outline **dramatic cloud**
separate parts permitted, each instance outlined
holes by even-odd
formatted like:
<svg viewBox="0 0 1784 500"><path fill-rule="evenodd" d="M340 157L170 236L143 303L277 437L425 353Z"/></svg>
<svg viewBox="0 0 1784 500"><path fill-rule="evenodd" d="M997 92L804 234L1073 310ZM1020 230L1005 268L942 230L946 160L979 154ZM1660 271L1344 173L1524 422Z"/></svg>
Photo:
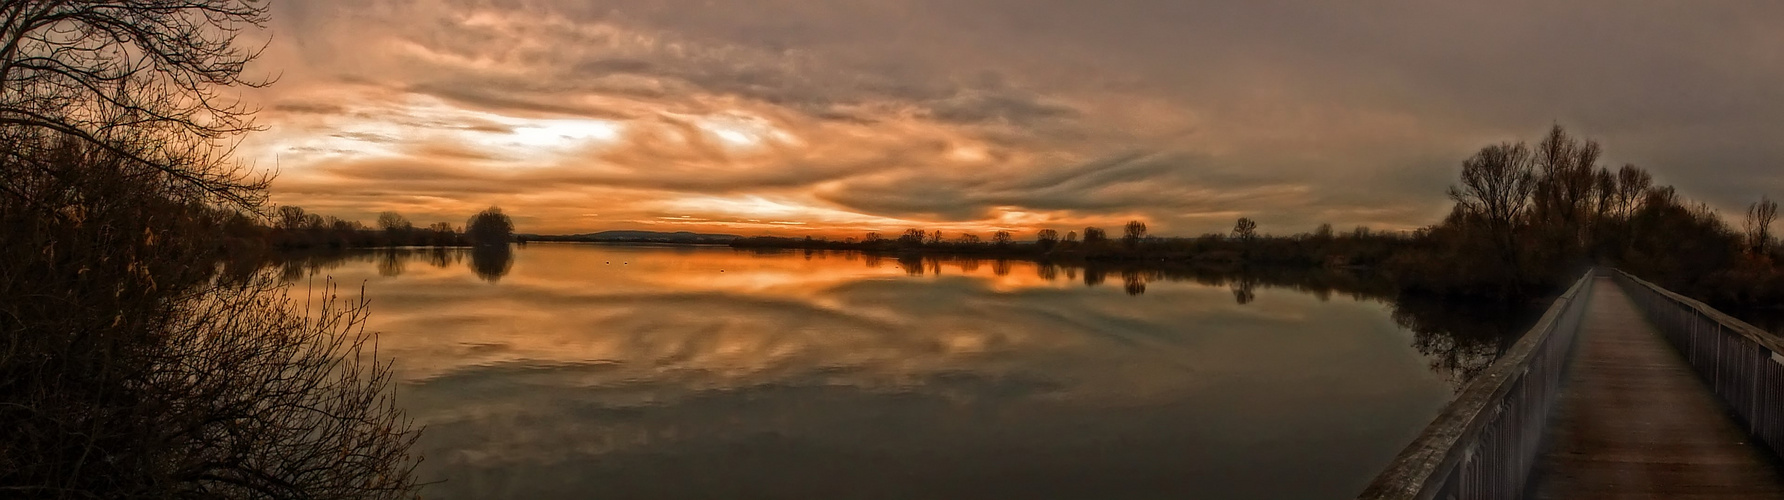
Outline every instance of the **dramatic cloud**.
<svg viewBox="0 0 1784 500"><path fill-rule="evenodd" d="M1611 1L1455 3L1385 1L1364 3L1017 0L706 1L702 0L306 0L275 3L272 45L258 68L281 77L278 85L254 93L269 131L250 140L243 151L260 165L279 168L275 200L352 218L395 209L419 221L458 221L482 206L499 204L517 215L522 232L573 232L617 228L829 233L921 227L966 231L1117 224L1131 218L1148 219L1158 233L1185 234L1224 230L1239 215L1257 218L1267 232L1302 232L1321 222L1403 229L1436 221L1460 160L1487 142L1533 137L1554 122L1605 143L1612 162L1644 165L1689 194L1726 209L1784 189L1784 98L1783 6L1747 2L1633 3Z"/></svg>

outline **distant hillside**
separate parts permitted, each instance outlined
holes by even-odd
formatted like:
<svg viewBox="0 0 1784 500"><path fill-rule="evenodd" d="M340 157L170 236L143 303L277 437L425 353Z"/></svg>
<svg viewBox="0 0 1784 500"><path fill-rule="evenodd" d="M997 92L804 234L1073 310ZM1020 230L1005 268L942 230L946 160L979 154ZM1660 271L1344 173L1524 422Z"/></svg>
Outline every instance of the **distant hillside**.
<svg viewBox="0 0 1784 500"><path fill-rule="evenodd" d="M617 242L648 242L697 244L702 243L728 243L741 237L737 235L725 234L708 234L683 231L677 232L668 232L625 230L616 230L584 234L568 235L522 235L523 239L537 241Z"/></svg>

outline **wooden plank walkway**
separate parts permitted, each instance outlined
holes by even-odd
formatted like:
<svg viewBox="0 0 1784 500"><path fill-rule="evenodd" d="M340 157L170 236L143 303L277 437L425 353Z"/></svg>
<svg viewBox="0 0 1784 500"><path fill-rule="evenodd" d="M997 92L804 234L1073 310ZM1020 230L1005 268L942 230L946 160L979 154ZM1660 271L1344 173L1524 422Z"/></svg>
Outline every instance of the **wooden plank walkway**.
<svg viewBox="0 0 1784 500"><path fill-rule="evenodd" d="M1596 279L1572 363L1558 405L1549 420L1550 442L1538 461L1531 498L1546 499L1749 499L1784 499L1784 478L1775 459L1753 445L1709 389L1612 279L1602 277Z"/></svg>

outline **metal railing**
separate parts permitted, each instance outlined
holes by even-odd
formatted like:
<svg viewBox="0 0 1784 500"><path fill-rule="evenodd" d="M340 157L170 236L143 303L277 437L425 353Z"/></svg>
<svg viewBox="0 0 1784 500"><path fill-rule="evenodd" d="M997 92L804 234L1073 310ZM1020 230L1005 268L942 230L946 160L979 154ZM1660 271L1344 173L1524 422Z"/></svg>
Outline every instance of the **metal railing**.
<svg viewBox="0 0 1784 500"><path fill-rule="evenodd" d="M1369 500L1488 499L1514 499L1520 497L1539 454L1547 418L1556 401L1595 276L1601 273L1595 269L1578 280L1551 305L1534 327L1462 391L1452 403L1358 497Z"/></svg>
<svg viewBox="0 0 1784 500"><path fill-rule="evenodd" d="M1784 454L1784 353L1784 338L1753 326L1714 309L1706 305L1620 271L1615 271L1615 278L1694 369L1700 377L1727 406L1749 433L1777 454Z"/></svg>

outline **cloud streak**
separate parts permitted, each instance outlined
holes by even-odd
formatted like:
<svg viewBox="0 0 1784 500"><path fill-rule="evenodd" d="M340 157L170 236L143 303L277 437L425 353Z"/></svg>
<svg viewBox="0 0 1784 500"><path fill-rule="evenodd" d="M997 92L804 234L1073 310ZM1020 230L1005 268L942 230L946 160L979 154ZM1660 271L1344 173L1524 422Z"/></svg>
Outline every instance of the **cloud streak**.
<svg viewBox="0 0 1784 500"><path fill-rule="evenodd" d="M673 225L787 234L849 232L888 224L970 229L1062 227L1145 219L1160 233L1188 234L1224 230L1240 214L1258 219L1266 232L1302 232L1321 222L1404 229L1436 221L1458 162L1482 144L1531 135L1556 121L1604 142L1614 161L1640 163L1686 191L1726 209L1784 188L1784 145L1784 59L1776 56L1784 7L1724 1L1686 5L1515 1L1485 5L1390 1L1355 7L1284 2L1015 1L801 1L318 0L275 4L274 42L260 67L284 75L280 84L255 93L270 129L243 149L256 162L279 166L274 199L353 217L395 208L419 220L459 220L481 206L498 203L519 216L522 231L564 232ZM766 213L784 224L757 227Z"/></svg>

